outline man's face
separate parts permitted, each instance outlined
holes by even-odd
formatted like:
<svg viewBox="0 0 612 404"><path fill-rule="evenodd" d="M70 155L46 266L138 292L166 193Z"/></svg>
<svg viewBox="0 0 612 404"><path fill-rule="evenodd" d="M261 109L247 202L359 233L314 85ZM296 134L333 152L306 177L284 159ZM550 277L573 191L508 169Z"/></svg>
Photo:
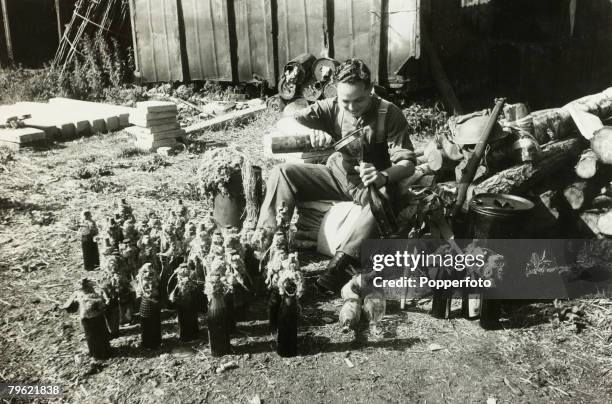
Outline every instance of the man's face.
<svg viewBox="0 0 612 404"><path fill-rule="evenodd" d="M369 108L371 101L371 87L367 87L361 82L352 84L348 83L339 83L337 86L337 97L339 105L356 118L364 114Z"/></svg>

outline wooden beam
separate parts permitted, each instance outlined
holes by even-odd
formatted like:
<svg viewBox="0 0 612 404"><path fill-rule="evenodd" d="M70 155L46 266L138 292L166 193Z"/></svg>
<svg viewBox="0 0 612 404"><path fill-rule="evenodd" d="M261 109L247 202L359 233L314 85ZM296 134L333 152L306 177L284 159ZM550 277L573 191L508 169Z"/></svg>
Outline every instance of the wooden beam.
<svg viewBox="0 0 612 404"><path fill-rule="evenodd" d="M61 5L61 0L55 0L55 8L57 25L58 33L58 41L61 42L63 34L62 24Z"/></svg>
<svg viewBox="0 0 612 404"><path fill-rule="evenodd" d="M4 25L5 36L6 44L7 55L10 63L14 65L14 55L13 51L11 35L9 19L7 4L7 0L1 0L2 9Z"/></svg>

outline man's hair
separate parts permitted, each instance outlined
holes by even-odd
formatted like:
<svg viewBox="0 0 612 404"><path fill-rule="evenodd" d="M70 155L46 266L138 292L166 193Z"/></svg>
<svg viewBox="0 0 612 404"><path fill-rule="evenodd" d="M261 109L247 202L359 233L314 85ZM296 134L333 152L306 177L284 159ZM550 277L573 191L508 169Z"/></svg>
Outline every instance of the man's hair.
<svg viewBox="0 0 612 404"><path fill-rule="evenodd" d="M354 58L350 58L338 66L335 71L334 78L334 83L345 83L354 84L360 82L364 83L365 87L368 88L372 85L371 78L371 72L365 63L360 59Z"/></svg>

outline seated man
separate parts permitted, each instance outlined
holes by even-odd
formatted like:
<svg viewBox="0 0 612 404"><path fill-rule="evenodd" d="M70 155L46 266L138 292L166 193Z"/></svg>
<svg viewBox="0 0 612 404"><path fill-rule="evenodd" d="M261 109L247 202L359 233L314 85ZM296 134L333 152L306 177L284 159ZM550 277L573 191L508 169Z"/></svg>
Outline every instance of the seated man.
<svg viewBox="0 0 612 404"><path fill-rule="evenodd" d="M312 164L282 164L274 167L270 175L257 227L263 232L272 233L276 225L276 211L285 202L291 216L297 200L305 201L324 200L352 201L364 207L353 229L341 245L333 259L328 263L326 271L317 279L317 286L325 291L337 293L351 277L349 270L351 265L359 266L360 247L362 240L378 237L379 230L368 204L367 187L372 183L385 194L393 196L392 184L412 175L416 161L407 129L407 121L398 107L372 94L371 74L368 68L360 59L349 59L338 67L334 75L334 80L337 86L337 97L319 101L296 113L294 117L281 120L278 125L279 131L309 133L313 148L326 148L357 129L363 128L365 143L363 152L372 163L364 163L360 161L362 150L361 140L357 139L341 150L331 155L326 165Z"/></svg>

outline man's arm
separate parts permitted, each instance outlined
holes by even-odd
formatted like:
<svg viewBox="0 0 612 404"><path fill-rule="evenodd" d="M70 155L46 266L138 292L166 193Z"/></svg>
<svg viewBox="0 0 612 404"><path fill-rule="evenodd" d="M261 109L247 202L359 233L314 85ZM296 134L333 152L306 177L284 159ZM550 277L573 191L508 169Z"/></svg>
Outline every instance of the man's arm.
<svg viewBox="0 0 612 404"><path fill-rule="evenodd" d="M333 140L330 126L331 118L331 112L332 104L327 100L316 102L308 107L295 113L292 117L286 117L279 120L276 126L277 130L282 133L307 134L310 136L311 144L313 148L321 148L330 146Z"/></svg>
<svg viewBox="0 0 612 404"><path fill-rule="evenodd" d="M387 131L387 138L390 158L392 166L379 173L372 164L363 163L358 167L362 181L366 187L374 183L379 188L391 183L395 183L414 174L416 162L416 156L413 151L413 146L408 133L408 124L400 109L392 105L388 112L386 125Z"/></svg>
<svg viewBox="0 0 612 404"><path fill-rule="evenodd" d="M392 166L385 170L388 174L390 183L395 183L414 174L416 162L416 157L412 143L409 136L408 128L408 124L403 114L400 109L392 105L389 110L386 126L387 128L387 138Z"/></svg>

